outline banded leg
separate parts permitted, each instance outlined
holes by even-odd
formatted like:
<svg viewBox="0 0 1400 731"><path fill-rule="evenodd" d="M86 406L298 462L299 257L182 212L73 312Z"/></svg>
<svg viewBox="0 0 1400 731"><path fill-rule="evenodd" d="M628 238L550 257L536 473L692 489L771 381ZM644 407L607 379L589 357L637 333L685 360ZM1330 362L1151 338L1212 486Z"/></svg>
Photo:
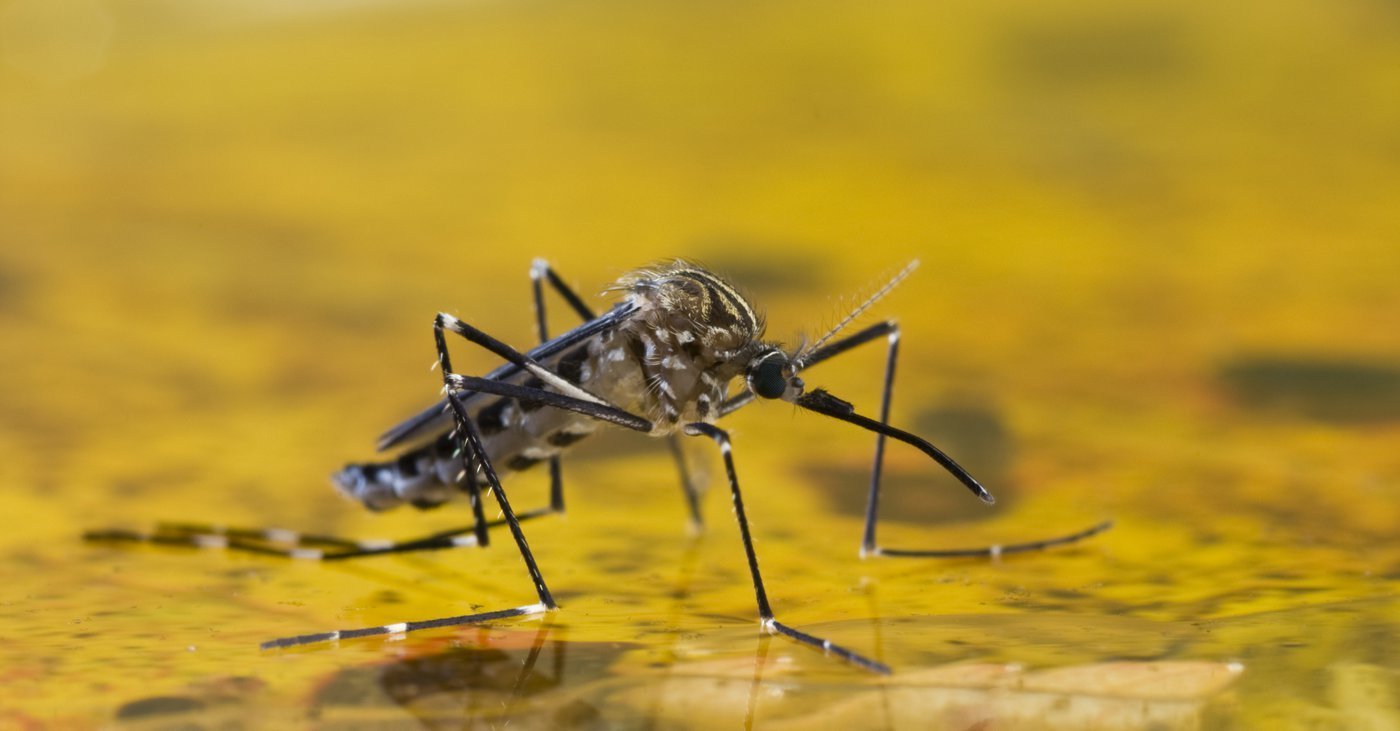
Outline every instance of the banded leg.
<svg viewBox="0 0 1400 731"><path fill-rule="evenodd" d="M156 545L206 549L218 549L301 560L335 561L374 556L456 548L480 545L475 525L452 529L405 540L357 539L302 533L282 528L245 528L208 524L161 522L150 533L121 529L95 529L82 534L85 541L104 543L147 543ZM538 509L517 515L521 522L551 514L549 509ZM504 518L485 522L490 528L506 525Z"/></svg>
<svg viewBox="0 0 1400 731"><path fill-rule="evenodd" d="M1030 542L957 549L912 550L883 548L876 541L879 499L887 434L877 431L860 556L873 556L950 558L983 556L992 557L1039 550L1077 542L1112 528L1112 521L1103 521L1089 528L1070 534ZM834 341L809 353L801 360L802 368L807 368L882 337L887 340L887 352L878 425L888 426L900 336L899 325L892 320L872 325L848 336ZM752 394L745 393L727 401L722 408L723 415L730 413L752 400Z"/></svg>
<svg viewBox="0 0 1400 731"><path fill-rule="evenodd" d="M698 422L687 426L687 434L707 436L714 440L720 448L732 494L733 503L753 582L762 627L767 632L780 634L868 670L884 674L892 672L888 666L823 639L788 626L778 621L771 608L761 576L732 456L732 450L728 433L712 425Z"/></svg>

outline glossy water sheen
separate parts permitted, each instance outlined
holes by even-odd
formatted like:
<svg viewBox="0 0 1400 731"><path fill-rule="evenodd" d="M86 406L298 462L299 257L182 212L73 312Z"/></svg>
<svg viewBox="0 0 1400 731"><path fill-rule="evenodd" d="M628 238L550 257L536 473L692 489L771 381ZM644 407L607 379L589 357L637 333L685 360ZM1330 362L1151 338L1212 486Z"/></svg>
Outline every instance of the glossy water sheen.
<svg viewBox="0 0 1400 731"><path fill-rule="evenodd" d="M1388 3L1181 4L918 4L325 3L292 14L271 2L7 1L0 8L0 727L647 728L1139 728L1388 728L1400 723L1397 606L1400 451L1400 246L1400 12ZM895 421L931 438L981 476L1000 501L987 509L911 449L893 448L882 538L895 547L951 547L1043 537L1113 517L1116 529L1079 547L995 562L857 559L869 434L780 404L757 404L729 420L768 590L780 618L892 664L892 678L873 678L779 639L762 640L728 497L712 479L704 536L687 537L684 505L663 443L620 434L590 440L566 466L570 514L526 526L563 611L538 620L265 654L256 643L283 635L503 608L534 600L510 546L330 566L201 552L83 545L84 527L205 519L367 536L405 536L462 522L463 509L371 516L333 494L325 477L345 461L369 458L378 432L437 397L429 321L446 309L520 346L530 345L527 266L539 254L588 293L638 264L683 254L728 273L767 309L773 337L820 334L861 290L916 256L925 266L877 310L905 324ZM822 366L807 379L874 412L881 358L874 348ZM540 474L509 484L520 507L545 499ZM460 368L481 373L496 364L461 350ZM695 442L691 457L717 471L711 445Z"/></svg>

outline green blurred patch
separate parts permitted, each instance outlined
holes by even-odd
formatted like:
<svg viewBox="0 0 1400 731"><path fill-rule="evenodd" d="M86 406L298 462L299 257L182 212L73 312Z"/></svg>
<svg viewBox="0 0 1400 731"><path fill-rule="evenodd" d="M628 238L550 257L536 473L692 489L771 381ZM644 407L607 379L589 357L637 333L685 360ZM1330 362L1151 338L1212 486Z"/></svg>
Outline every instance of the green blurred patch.
<svg viewBox="0 0 1400 731"><path fill-rule="evenodd" d="M1327 356L1279 356L1257 355L1241 357L1220 367L1219 377L1232 396L1247 408L1306 418L1344 423L1382 421L1400 419L1400 364L1343 360Z"/></svg>

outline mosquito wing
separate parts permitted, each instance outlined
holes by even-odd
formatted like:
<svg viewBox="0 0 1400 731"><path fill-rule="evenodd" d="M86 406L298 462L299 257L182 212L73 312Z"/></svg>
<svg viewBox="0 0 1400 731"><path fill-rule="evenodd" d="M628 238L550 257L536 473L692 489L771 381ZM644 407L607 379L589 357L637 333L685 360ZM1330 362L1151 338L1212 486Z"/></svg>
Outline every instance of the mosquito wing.
<svg viewBox="0 0 1400 731"><path fill-rule="evenodd" d="M624 302L596 318L556 337L527 352L528 357L549 366L549 359L589 339L608 332L637 311L639 306L631 302ZM446 398L423 410L388 430L378 438L377 449L383 451L408 443L436 436L452 427L452 418ZM491 371L484 377L493 380L505 380L523 373L522 369L514 364L506 364ZM472 393L463 398L464 403L469 403L480 394Z"/></svg>

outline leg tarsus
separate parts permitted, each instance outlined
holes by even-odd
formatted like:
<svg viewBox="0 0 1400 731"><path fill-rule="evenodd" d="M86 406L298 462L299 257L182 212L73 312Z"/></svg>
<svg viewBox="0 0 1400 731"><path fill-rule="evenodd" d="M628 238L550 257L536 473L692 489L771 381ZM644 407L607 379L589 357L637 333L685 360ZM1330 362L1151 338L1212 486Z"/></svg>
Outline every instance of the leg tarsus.
<svg viewBox="0 0 1400 731"><path fill-rule="evenodd" d="M879 674L891 674L892 670L888 665L863 656L848 649L783 624L775 619L770 619L765 623L769 631L785 636L824 652L825 654L836 657L844 661Z"/></svg>
<svg viewBox="0 0 1400 731"><path fill-rule="evenodd" d="M323 632L276 639L261 643L260 648L264 650L279 649L312 644L379 635L396 635L419 630L481 623L516 616L541 613L554 609L541 603L509 609L421 621L399 623L366 628Z"/></svg>
<svg viewBox="0 0 1400 731"><path fill-rule="evenodd" d="M1114 521L1106 520L1078 532L1046 539L1022 543L958 549L913 550L876 548L871 555L894 557L944 558L984 557L998 558L1005 555L1037 551L1078 542L1106 531L1113 527Z"/></svg>

